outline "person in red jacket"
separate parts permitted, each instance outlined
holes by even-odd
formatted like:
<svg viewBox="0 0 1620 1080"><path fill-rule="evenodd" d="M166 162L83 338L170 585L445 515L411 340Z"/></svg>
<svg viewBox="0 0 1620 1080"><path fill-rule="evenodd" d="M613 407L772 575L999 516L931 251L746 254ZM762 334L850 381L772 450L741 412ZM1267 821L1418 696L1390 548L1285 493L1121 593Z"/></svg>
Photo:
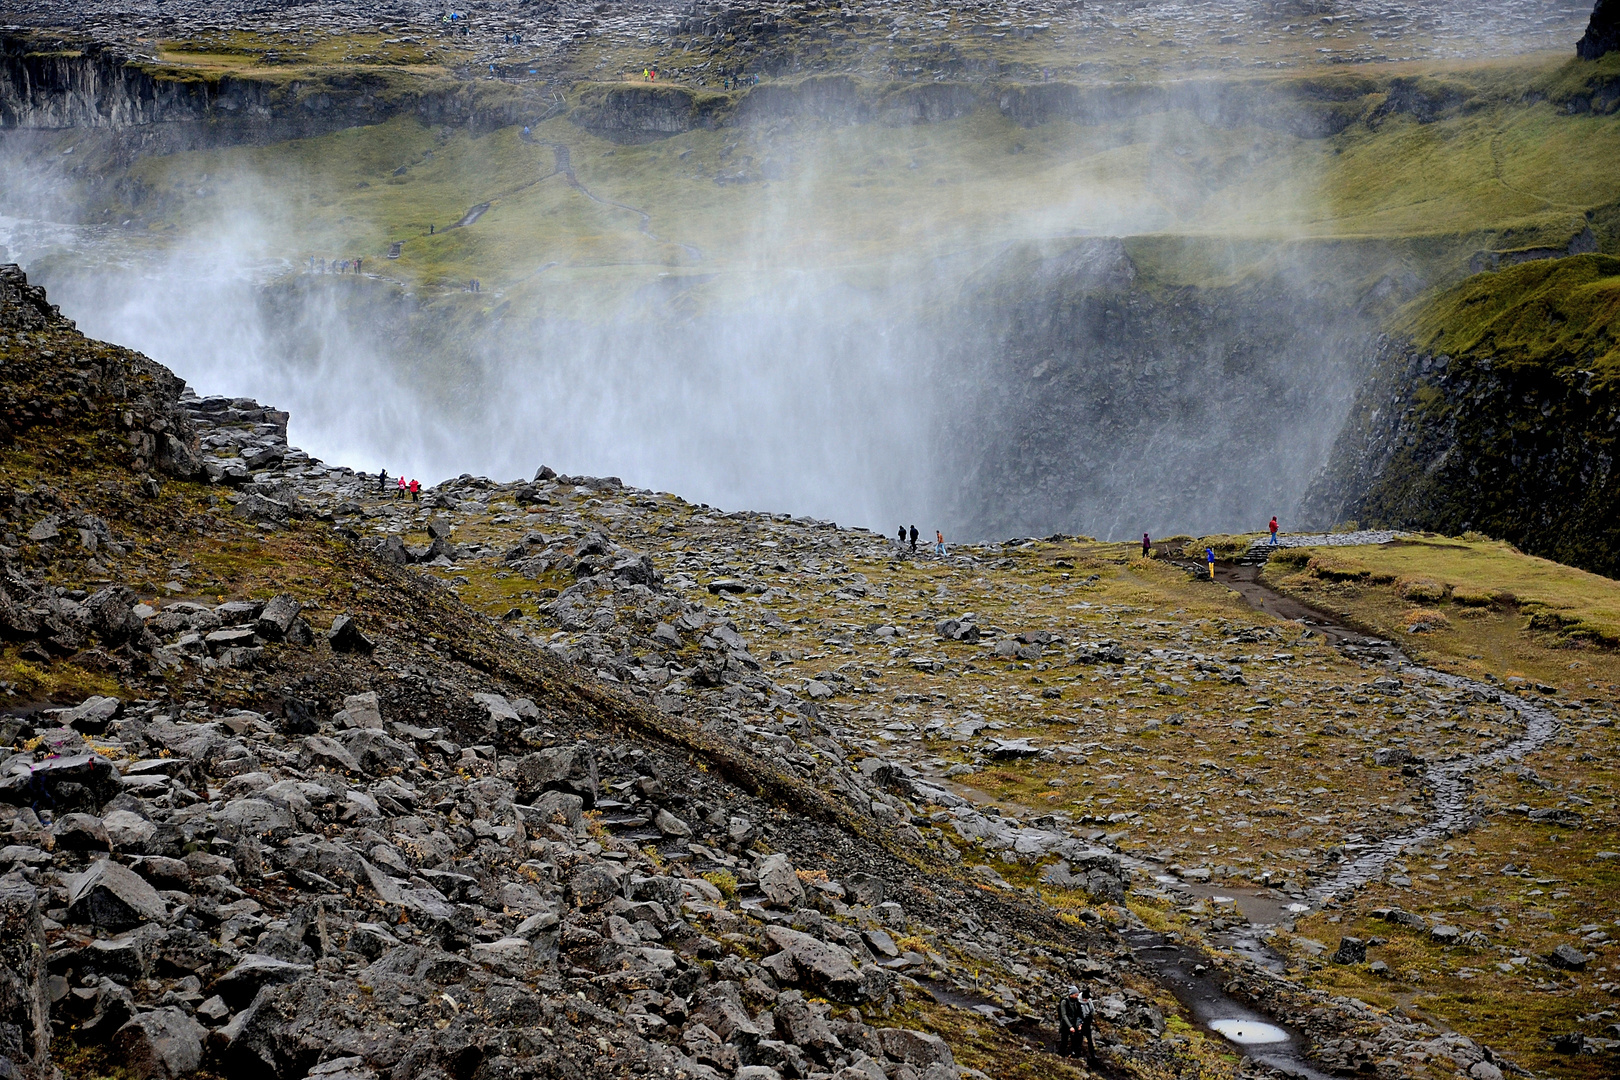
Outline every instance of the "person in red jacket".
<svg viewBox="0 0 1620 1080"><path fill-rule="evenodd" d="M1270 537L1270 545L1275 546L1278 541L1278 523L1277 519L1274 515L1270 521L1269 525Z"/></svg>
<svg viewBox="0 0 1620 1080"><path fill-rule="evenodd" d="M419 495L421 486L418 480L412 479L409 484L409 492L413 503L419 502Z"/></svg>

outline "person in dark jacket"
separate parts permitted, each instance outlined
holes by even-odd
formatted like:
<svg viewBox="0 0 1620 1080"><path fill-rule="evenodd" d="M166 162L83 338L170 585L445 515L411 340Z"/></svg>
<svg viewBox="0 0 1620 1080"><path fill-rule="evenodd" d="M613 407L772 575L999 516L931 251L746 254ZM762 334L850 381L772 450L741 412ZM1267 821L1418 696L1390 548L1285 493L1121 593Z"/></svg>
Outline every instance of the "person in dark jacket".
<svg viewBox="0 0 1620 1080"><path fill-rule="evenodd" d="M1074 1056L1078 1050L1080 1028L1082 1024L1081 1007L1082 1002L1078 986L1069 985L1066 996L1060 999L1058 1010L1058 1056Z"/></svg>
<svg viewBox="0 0 1620 1080"><path fill-rule="evenodd" d="M913 524L909 530L910 551L914 555L916 552L916 547L919 534L917 527Z"/></svg>
<svg viewBox="0 0 1620 1080"><path fill-rule="evenodd" d="M1079 1004L1079 1012L1081 1021L1076 1052L1084 1048L1088 1062L1096 1065L1096 1048L1094 1038L1094 1028L1096 1016L1096 1007L1091 995L1090 987L1086 987L1082 992Z"/></svg>
<svg viewBox="0 0 1620 1080"><path fill-rule="evenodd" d="M1150 537L1148 533L1144 533L1142 539L1142 557L1146 558L1150 555L1151 545Z"/></svg>

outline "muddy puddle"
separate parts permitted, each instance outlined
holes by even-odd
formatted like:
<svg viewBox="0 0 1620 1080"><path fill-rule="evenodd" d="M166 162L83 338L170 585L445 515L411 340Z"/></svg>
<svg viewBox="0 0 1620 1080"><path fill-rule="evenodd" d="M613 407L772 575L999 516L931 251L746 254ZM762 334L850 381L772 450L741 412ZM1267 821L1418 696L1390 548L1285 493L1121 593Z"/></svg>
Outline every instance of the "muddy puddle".
<svg viewBox="0 0 1620 1080"><path fill-rule="evenodd" d="M1307 1059L1307 1041L1303 1035L1237 1000L1223 990L1223 977L1200 950L1152 930L1133 930L1123 934L1139 962L1153 971L1161 983L1176 997L1194 1023L1226 1039L1238 1053L1251 1060L1304 1080L1328 1080L1337 1074L1322 1071Z"/></svg>

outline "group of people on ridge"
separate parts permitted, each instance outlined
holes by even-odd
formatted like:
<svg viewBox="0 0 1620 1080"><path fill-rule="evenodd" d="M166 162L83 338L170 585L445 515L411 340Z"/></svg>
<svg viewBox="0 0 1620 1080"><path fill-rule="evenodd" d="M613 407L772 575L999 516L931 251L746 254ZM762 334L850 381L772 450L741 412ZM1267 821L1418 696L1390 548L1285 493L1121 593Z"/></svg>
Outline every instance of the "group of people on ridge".
<svg viewBox="0 0 1620 1080"><path fill-rule="evenodd" d="M1209 578L1215 580L1216 557L1212 547L1206 547L1205 554ZM1274 514L1269 523L1269 545L1273 547L1278 546L1278 535L1279 525L1278 520ZM1149 534L1144 532L1142 539L1142 557L1147 559L1150 555L1152 542Z"/></svg>
<svg viewBox="0 0 1620 1080"><path fill-rule="evenodd" d="M909 538L909 549L911 554L916 555L919 532L916 526L912 525L908 530L906 526L900 526L897 531L897 541L901 548L905 549ZM936 539L934 547L934 554L938 556L944 556L946 552L942 531L936 530Z"/></svg>
<svg viewBox="0 0 1620 1080"><path fill-rule="evenodd" d="M397 480L395 500L400 501L408 498L413 502L418 502L422 486L418 480L412 479L407 482L406 478L402 475ZM380 496L386 493L387 483L389 474L386 469L380 469L377 478L378 485L377 492Z"/></svg>

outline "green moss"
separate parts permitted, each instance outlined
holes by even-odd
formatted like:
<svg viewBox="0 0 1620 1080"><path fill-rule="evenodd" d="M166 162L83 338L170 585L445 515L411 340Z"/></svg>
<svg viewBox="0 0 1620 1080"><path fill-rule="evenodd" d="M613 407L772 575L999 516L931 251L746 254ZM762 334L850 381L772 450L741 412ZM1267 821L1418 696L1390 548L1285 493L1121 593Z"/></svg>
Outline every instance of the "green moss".
<svg viewBox="0 0 1620 1080"><path fill-rule="evenodd" d="M1508 369L1550 368L1561 373L1576 367L1596 372L1599 382L1612 383L1620 374L1620 258L1604 255L1584 255L1570 258L1530 262L1495 273L1477 275L1408 313L1402 326L1426 352L1466 355Z"/></svg>

